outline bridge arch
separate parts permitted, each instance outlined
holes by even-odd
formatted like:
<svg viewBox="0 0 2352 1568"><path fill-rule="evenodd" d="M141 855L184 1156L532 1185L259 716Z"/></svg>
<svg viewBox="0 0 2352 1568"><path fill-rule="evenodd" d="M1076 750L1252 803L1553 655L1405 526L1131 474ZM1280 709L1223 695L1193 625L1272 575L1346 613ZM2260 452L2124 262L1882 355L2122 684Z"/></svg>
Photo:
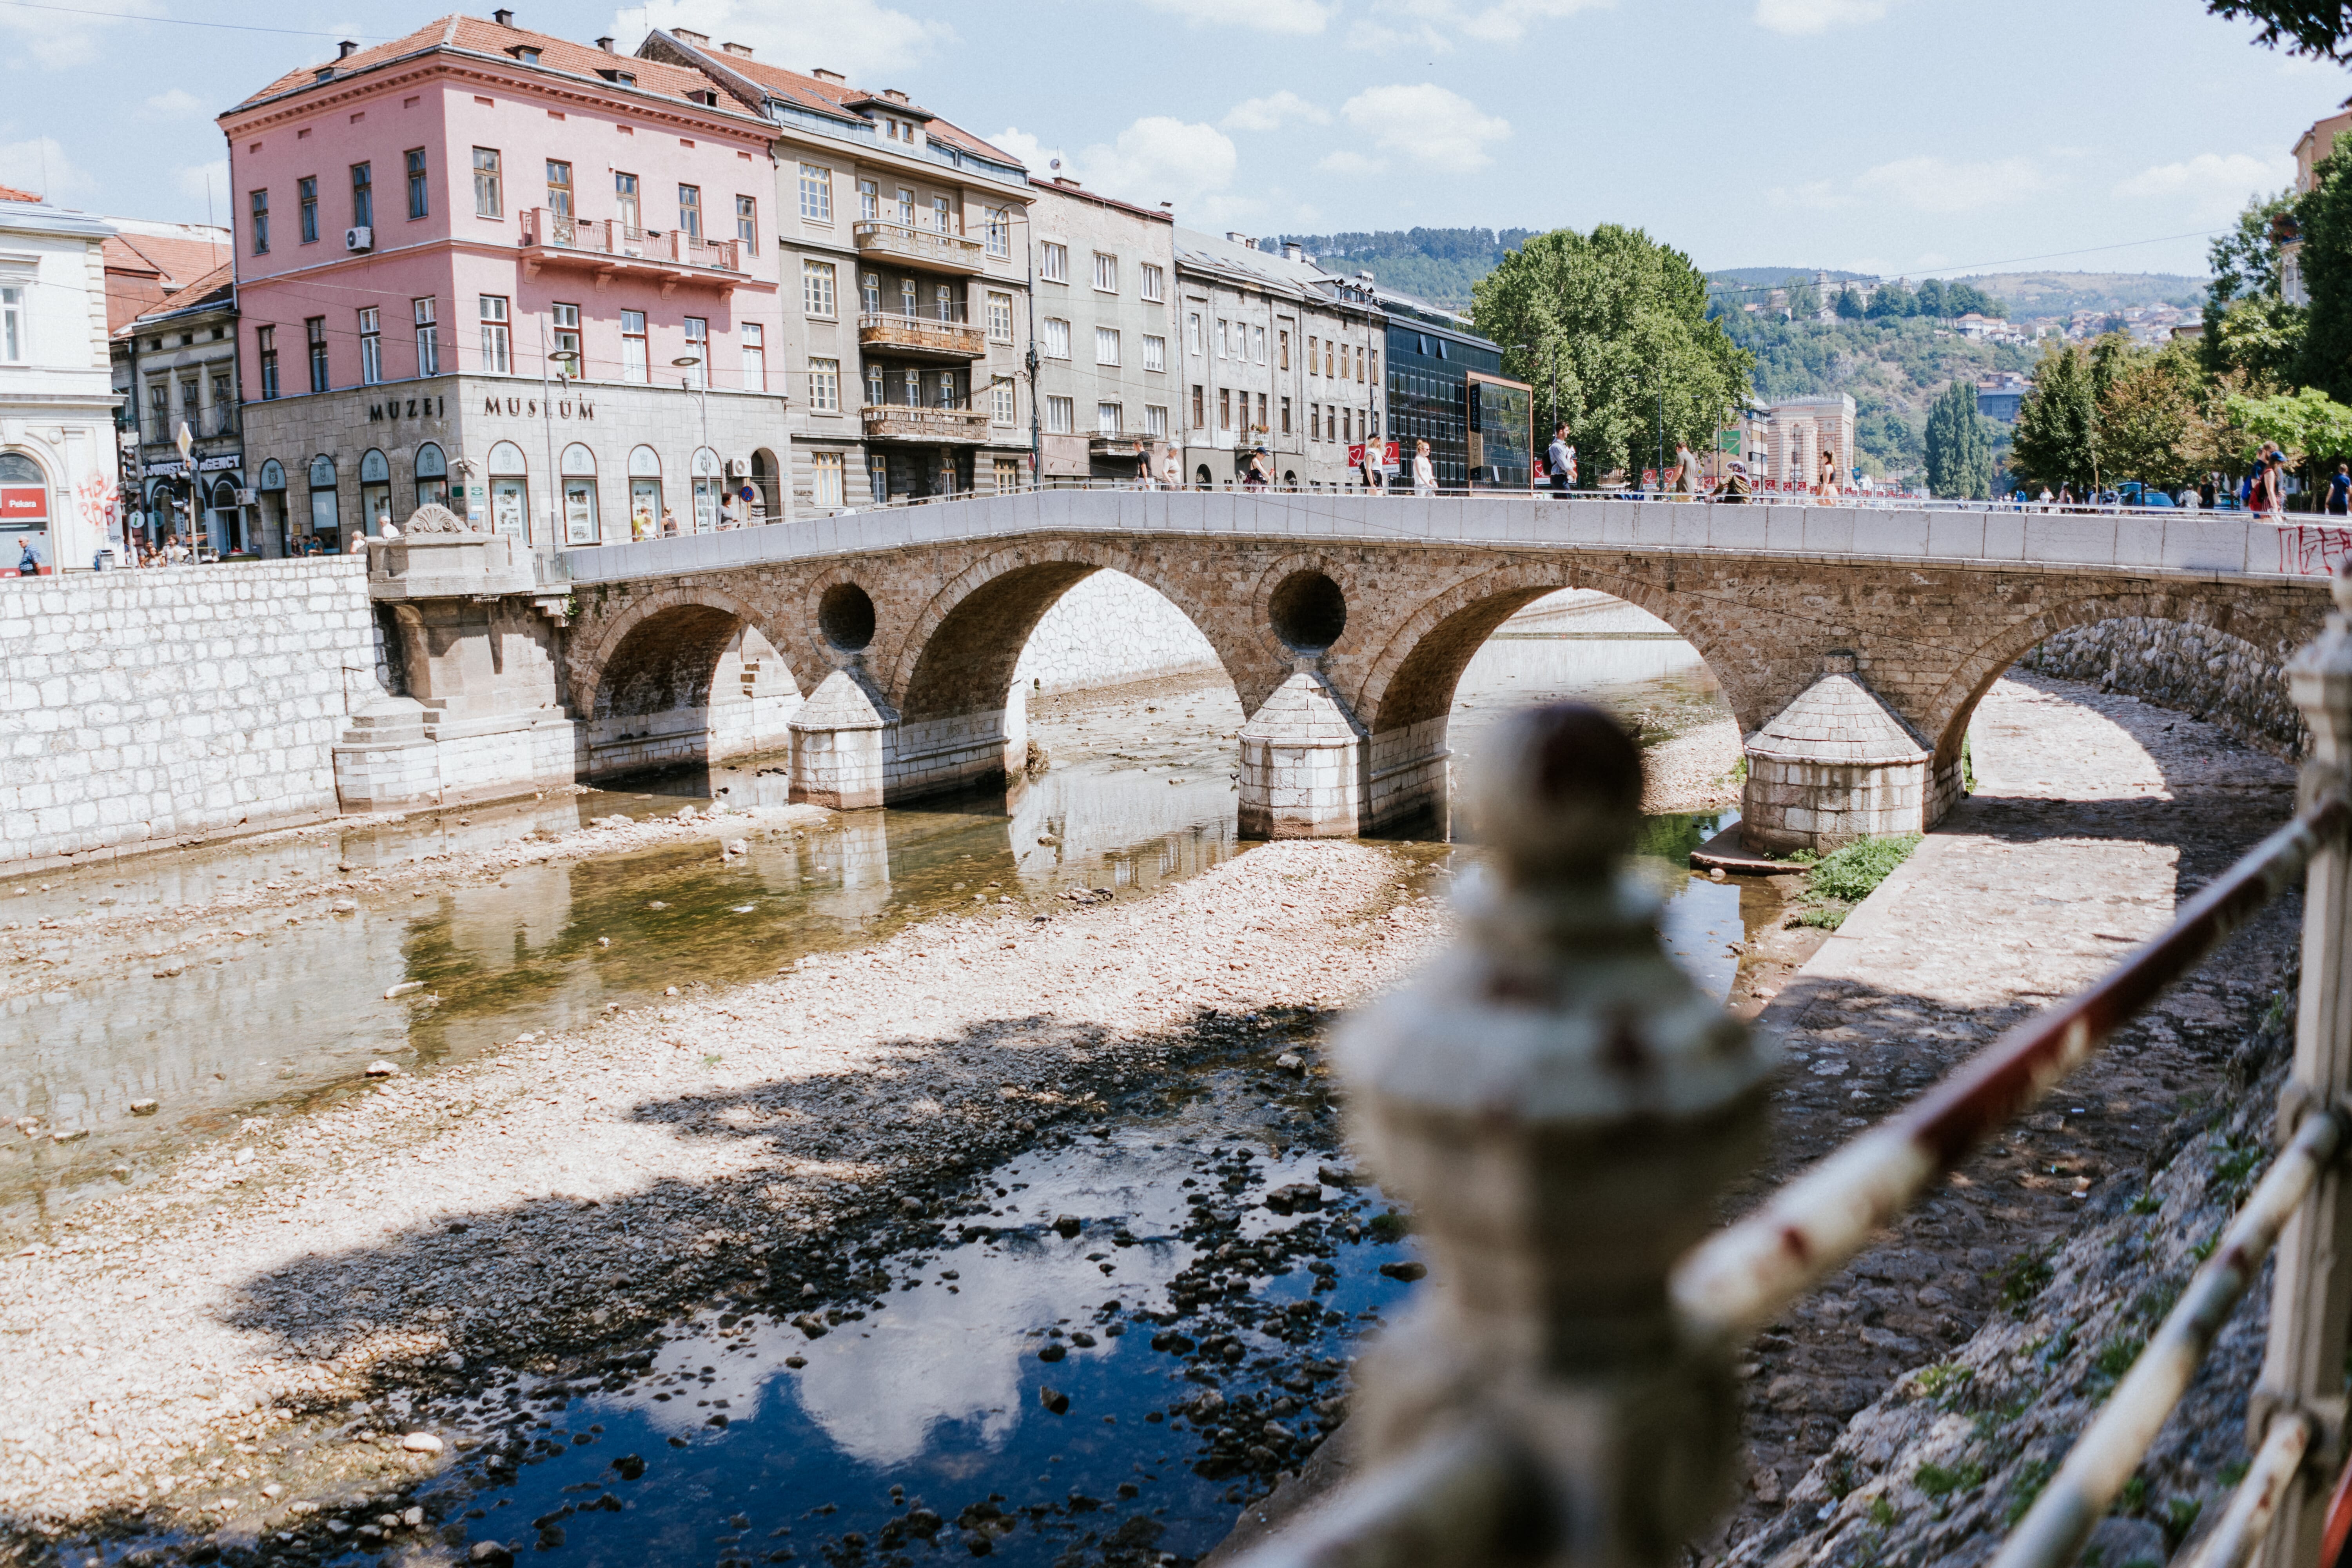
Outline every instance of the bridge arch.
<svg viewBox="0 0 2352 1568"><path fill-rule="evenodd" d="M789 744L785 724L803 692L782 650L786 645L751 602L714 586L698 584L636 595L616 614L583 630L570 658L572 710L587 730L588 775L593 777L663 766L696 764Z"/></svg>

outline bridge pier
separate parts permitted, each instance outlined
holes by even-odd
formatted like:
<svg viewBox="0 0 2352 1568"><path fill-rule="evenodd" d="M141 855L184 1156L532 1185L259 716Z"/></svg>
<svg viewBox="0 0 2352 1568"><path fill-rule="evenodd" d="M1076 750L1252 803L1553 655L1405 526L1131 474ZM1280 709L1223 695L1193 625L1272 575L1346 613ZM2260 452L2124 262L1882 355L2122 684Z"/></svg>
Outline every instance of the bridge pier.
<svg viewBox="0 0 2352 1568"><path fill-rule="evenodd" d="M1785 855L1801 850L1824 851L1862 837L1923 832L1942 816L1958 795L1958 764L1935 769L1932 750L1859 677L1854 655L1839 651L1825 657L1822 675L1746 742L1748 774L1743 793L1741 840L1750 852Z"/></svg>
<svg viewBox="0 0 2352 1568"><path fill-rule="evenodd" d="M1250 718L1240 730L1239 834L1251 838L1355 837L1365 824L1369 790L1370 736L1320 672L1303 663Z"/></svg>
<svg viewBox="0 0 2352 1568"><path fill-rule="evenodd" d="M863 672L850 666L836 668L824 679L789 721L792 740L788 789L790 800L844 811L882 806L887 781L887 732L896 720L881 699L857 678Z"/></svg>

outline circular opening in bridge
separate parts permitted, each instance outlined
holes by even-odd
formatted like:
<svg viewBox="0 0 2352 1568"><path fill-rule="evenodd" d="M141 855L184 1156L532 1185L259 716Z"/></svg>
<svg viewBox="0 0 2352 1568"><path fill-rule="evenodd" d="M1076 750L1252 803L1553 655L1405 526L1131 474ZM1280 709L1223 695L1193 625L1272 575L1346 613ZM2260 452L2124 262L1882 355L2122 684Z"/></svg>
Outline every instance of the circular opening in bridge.
<svg viewBox="0 0 2352 1568"><path fill-rule="evenodd" d="M866 592L854 584L836 584L823 593L818 610L819 629L832 646L844 652L857 652L870 645L876 626L875 606Z"/></svg>
<svg viewBox="0 0 2352 1568"><path fill-rule="evenodd" d="M1346 597L1335 582L1319 571L1303 570L1288 574L1275 589L1269 604L1269 619L1277 636L1291 647L1303 650L1327 648L1338 640L1347 623Z"/></svg>

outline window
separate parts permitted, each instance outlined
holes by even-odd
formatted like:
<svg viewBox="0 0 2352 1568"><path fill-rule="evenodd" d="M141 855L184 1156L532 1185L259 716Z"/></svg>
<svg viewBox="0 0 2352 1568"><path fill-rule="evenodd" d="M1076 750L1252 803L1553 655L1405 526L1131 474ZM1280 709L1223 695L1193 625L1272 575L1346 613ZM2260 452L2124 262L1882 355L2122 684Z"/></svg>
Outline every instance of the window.
<svg viewBox="0 0 2352 1568"><path fill-rule="evenodd" d="M836 268L834 263L813 260L803 260L803 286L804 313L811 317L830 318L836 314L835 289L836 283Z"/></svg>
<svg viewBox="0 0 2352 1568"><path fill-rule="evenodd" d="M404 155L406 174L407 216L412 221L428 216L426 150L420 148L407 151Z"/></svg>
<svg viewBox="0 0 2352 1568"><path fill-rule="evenodd" d="M412 305L417 353L417 374L421 377L438 375L437 331L435 299L426 298L413 300Z"/></svg>
<svg viewBox="0 0 2352 1568"><path fill-rule="evenodd" d="M479 297L478 311L481 328L481 352L484 371L494 374L506 374L511 370L509 315L509 300L505 297L484 295Z"/></svg>
<svg viewBox="0 0 2352 1568"><path fill-rule="evenodd" d="M1355 351L1355 379L1360 384L1367 381L1366 357L1366 349L1360 344Z"/></svg>
<svg viewBox="0 0 2352 1568"><path fill-rule="evenodd" d="M1000 206L985 209L985 236L986 252L991 258L1009 258L1010 222L1007 208Z"/></svg>
<svg viewBox="0 0 2352 1568"><path fill-rule="evenodd" d="M1306 353L1305 359L1307 374L1311 377L1317 376L1320 374L1318 357L1318 340L1310 334L1306 341Z"/></svg>
<svg viewBox="0 0 2352 1568"><path fill-rule="evenodd" d="M1097 433L1108 437L1118 437L1123 431L1123 405L1114 402L1100 402L1097 405Z"/></svg>
<svg viewBox="0 0 2352 1568"><path fill-rule="evenodd" d="M256 255L268 255L269 248L268 209L268 192L265 189L250 192L250 205L252 253Z"/></svg>
<svg viewBox="0 0 2352 1568"><path fill-rule="evenodd" d="M1066 396L1048 396L1046 400L1045 428L1048 433L1060 434L1074 434L1075 404L1073 398Z"/></svg>
<svg viewBox="0 0 2352 1568"><path fill-rule="evenodd" d="M936 375L936 405L942 409L965 407L960 395L959 379L956 372L942 369Z"/></svg>
<svg viewBox="0 0 2352 1568"><path fill-rule="evenodd" d="M866 402L868 405L877 406L884 405L887 400L883 368L877 363L869 363L866 372Z"/></svg>
<svg viewBox="0 0 2352 1568"><path fill-rule="evenodd" d="M1070 327L1066 321L1048 317L1044 322L1042 353L1047 357L1066 359L1070 357Z"/></svg>
<svg viewBox="0 0 2352 1568"><path fill-rule="evenodd" d="M1045 281L1067 282L1067 246L1055 242L1045 242L1041 245L1040 276Z"/></svg>
<svg viewBox="0 0 2352 1568"><path fill-rule="evenodd" d="M1278 368L1287 372L1291 367L1291 332L1286 328L1278 332L1277 351L1278 354Z"/></svg>
<svg viewBox="0 0 2352 1568"><path fill-rule="evenodd" d="M1369 377L1370 384L1377 386L1379 383L1380 370L1378 357L1379 350L1375 348L1369 352Z"/></svg>
<svg viewBox="0 0 2352 1568"><path fill-rule="evenodd" d="M336 467L331 458L321 453L310 463L308 475L312 532L327 542L335 542L339 529Z"/></svg>
<svg viewBox="0 0 2352 1568"><path fill-rule="evenodd" d="M1164 405L1146 405L1144 412L1144 435L1152 439L1164 439L1168 434L1168 408Z"/></svg>
<svg viewBox="0 0 2352 1568"><path fill-rule="evenodd" d="M1322 438L1322 409L1320 404L1310 404L1309 439L1318 443Z"/></svg>
<svg viewBox="0 0 2352 1568"><path fill-rule="evenodd" d="M911 277L901 277L899 289L900 314L911 318L918 313L918 286Z"/></svg>
<svg viewBox="0 0 2352 1568"><path fill-rule="evenodd" d="M845 505L845 468L843 454L836 452L817 452L811 455L812 487L811 494L812 504L817 507L837 509Z"/></svg>
<svg viewBox="0 0 2352 1568"><path fill-rule="evenodd" d="M1164 269L1156 263L1140 263L1140 297L1147 301L1160 302L1164 298Z"/></svg>
<svg viewBox="0 0 2352 1568"><path fill-rule="evenodd" d="M445 454L438 445L428 442L418 447L415 462L416 505L434 504L446 506L448 502L447 465Z"/></svg>
<svg viewBox="0 0 2352 1568"><path fill-rule="evenodd" d="M1094 275L1095 290L1114 293L1118 291L1118 263L1115 254L1097 252L1093 255Z"/></svg>
<svg viewBox="0 0 2352 1568"><path fill-rule="evenodd" d="M1254 428L1262 432L1267 428L1268 412L1268 395L1262 392L1256 395L1256 415ZM1244 393L1244 403L1248 396Z"/></svg>
<svg viewBox="0 0 2352 1568"><path fill-rule="evenodd" d="M1324 376L1329 378L1335 376L1334 364L1335 342L1331 340L1324 340L1322 368Z"/></svg>
<svg viewBox="0 0 2352 1568"><path fill-rule="evenodd" d="M1198 312L1188 313L1187 323L1187 338L1190 354L1198 358L1203 352L1202 340L1202 318Z"/></svg>
<svg viewBox="0 0 2352 1568"><path fill-rule="evenodd" d="M992 460L993 487L997 493L1011 493L1019 488L1019 459L1000 457Z"/></svg>
<svg viewBox="0 0 2352 1568"><path fill-rule="evenodd" d="M1096 330L1096 362L1098 365L1116 366L1120 363L1120 332L1116 329L1098 326Z"/></svg>
<svg viewBox="0 0 2352 1568"><path fill-rule="evenodd" d="M633 174L616 172L614 175L616 218L625 229L634 234L641 229L641 219L638 177Z"/></svg>
<svg viewBox="0 0 2352 1568"><path fill-rule="evenodd" d="M551 323L558 368L561 373L574 380L584 376L579 305L572 303L555 302L551 306Z"/></svg>
<svg viewBox="0 0 2352 1568"><path fill-rule="evenodd" d="M857 184L860 219L864 221L877 221L879 216L879 204L878 186L876 181L868 179L860 179Z"/></svg>
<svg viewBox="0 0 2352 1568"><path fill-rule="evenodd" d="M836 413L840 411L840 361L831 358L811 358L808 363L809 407L812 412ZM881 400L877 396L871 400L877 403Z"/></svg>
<svg viewBox="0 0 2352 1568"><path fill-rule="evenodd" d="M703 236L701 194L698 186L681 184L678 187L678 228L690 237L699 238Z"/></svg>
<svg viewBox="0 0 2352 1568"><path fill-rule="evenodd" d="M897 189L897 220L901 226L909 227L913 226L916 207L915 194L911 188L901 186Z"/></svg>
<svg viewBox="0 0 2352 1568"><path fill-rule="evenodd" d="M360 466L361 527L370 536L381 536L384 526L392 521L389 463L381 450L370 448L362 457Z"/></svg>
<svg viewBox="0 0 2352 1568"><path fill-rule="evenodd" d="M648 381L648 357L646 316L643 310L625 310L620 312L622 337L622 374L625 381L644 384Z"/></svg>
<svg viewBox="0 0 2352 1568"><path fill-rule="evenodd" d="M561 458L561 479L567 544L594 544L600 542L594 458L591 449L576 442L565 447Z"/></svg>
<svg viewBox="0 0 2352 1568"><path fill-rule="evenodd" d="M991 383L992 417L995 425L1009 426L1014 425L1017 417L1015 384L1010 377L996 377Z"/></svg>
<svg viewBox="0 0 2352 1568"><path fill-rule="evenodd" d="M1230 324L1228 320L1220 318L1217 322L1216 345L1216 354L1219 359L1228 358L1230 342Z"/></svg>
<svg viewBox="0 0 2352 1568"><path fill-rule="evenodd" d="M377 384L383 381L379 307L366 307L358 310L361 359L361 380L362 384Z"/></svg>
<svg viewBox="0 0 2352 1568"><path fill-rule="evenodd" d="M881 310L881 299L878 274L869 272L863 275L861 285L861 308L866 314L878 314Z"/></svg>
<svg viewBox="0 0 2352 1568"><path fill-rule="evenodd" d="M695 362L691 366L682 367L685 378L689 385L696 388L706 388L709 384L709 327L707 318L684 317L684 332L688 357Z"/></svg>
<svg viewBox="0 0 2352 1568"><path fill-rule="evenodd" d="M957 233L956 218L951 200L946 195L935 195L932 199L932 212L933 226L936 232L945 235Z"/></svg>
<svg viewBox="0 0 2352 1568"><path fill-rule="evenodd" d="M758 245L757 201L754 196L739 195L736 198L736 220L737 238L748 254L757 254Z"/></svg>
<svg viewBox="0 0 2352 1568"><path fill-rule="evenodd" d="M560 217L571 217L574 215L573 200L572 167L569 162L550 159L546 163L548 207L551 215Z"/></svg>
<svg viewBox="0 0 2352 1568"><path fill-rule="evenodd" d="M1157 335L1146 334L1142 339L1142 368L1147 372L1164 372L1166 368L1166 338Z"/></svg>
<svg viewBox="0 0 2352 1568"><path fill-rule="evenodd" d="M803 163L799 165L799 198L801 217L807 222L832 223L832 172L828 167Z"/></svg>
<svg viewBox="0 0 2352 1568"><path fill-rule="evenodd" d="M661 533L666 509L658 455L650 447L640 445L632 449L627 459L627 466L631 537L657 537Z"/></svg>
<svg viewBox="0 0 2352 1568"><path fill-rule="evenodd" d="M513 442L500 441L492 446L488 461L493 531L523 541L529 538L527 461L520 447Z"/></svg>
<svg viewBox="0 0 2352 1568"><path fill-rule="evenodd" d="M317 181L315 177L302 177L297 181L299 243L316 243L319 232L318 216Z"/></svg>
<svg viewBox="0 0 2352 1568"><path fill-rule="evenodd" d="M1292 434L1292 401L1290 397L1285 396L1279 400L1279 433L1286 436Z"/></svg>
<svg viewBox="0 0 2352 1568"><path fill-rule="evenodd" d="M763 325L756 322L743 322L740 328L744 386L747 391L764 392L766 385Z"/></svg>
<svg viewBox="0 0 2352 1568"><path fill-rule="evenodd" d="M992 341L1007 343L1013 342L1013 300L1009 293L989 292L986 301L987 315L986 321L988 335Z"/></svg>
<svg viewBox="0 0 2352 1568"><path fill-rule="evenodd" d="M1205 429L1205 418L1204 388L1196 383L1191 389L1191 426L1196 429Z"/></svg>
<svg viewBox="0 0 2352 1568"><path fill-rule="evenodd" d="M502 216L502 196L499 152L494 149L477 147L473 149L473 180L477 216L495 219Z"/></svg>
<svg viewBox="0 0 2352 1568"><path fill-rule="evenodd" d="M305 333L310 392L321 393L330 389L328 375L329 372L324 317L305 319Z"/></svg>
<svg viewBox="0 0 2352 1568"><path fill-rule="evenodd" d="M960 321L961 316L950 285L938 284L933 289L933 319L941 322Z"/></svg>
<svg viewBox="0 0 2352 1568"><path fill-rule="evenodd" d="M367 162L350 166L352 196L352 221L353 226L373 228L373 202L372 164Z"/></svg>
<svg viewBox="0 0 2352 1568"><path fill-rule="evenodd" d="M1232 394L1230 389L1221 389L1219 399L1219 429L1229 432L1233 429L1232 405Z"/></svg>

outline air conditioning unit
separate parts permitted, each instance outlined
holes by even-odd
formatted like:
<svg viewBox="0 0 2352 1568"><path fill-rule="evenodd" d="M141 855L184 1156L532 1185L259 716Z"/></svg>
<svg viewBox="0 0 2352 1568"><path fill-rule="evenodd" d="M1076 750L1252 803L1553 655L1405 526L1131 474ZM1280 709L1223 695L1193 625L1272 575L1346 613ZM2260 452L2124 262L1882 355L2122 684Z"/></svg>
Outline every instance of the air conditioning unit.
<svg viewBox="0 0 2352 1568"><path fill-rule="evenodd" d="M345 238L347 251L356 252L371 250L373 247L373 230L371 226L362 226L347 228Z"/></svg>
<svg viewBox="0 0 2352 1568"><path fill-rule="evenodd" d="M726 476L732 479L748 478L750 471L748 460L739 457L727 459L725 465Z"/></svg>

